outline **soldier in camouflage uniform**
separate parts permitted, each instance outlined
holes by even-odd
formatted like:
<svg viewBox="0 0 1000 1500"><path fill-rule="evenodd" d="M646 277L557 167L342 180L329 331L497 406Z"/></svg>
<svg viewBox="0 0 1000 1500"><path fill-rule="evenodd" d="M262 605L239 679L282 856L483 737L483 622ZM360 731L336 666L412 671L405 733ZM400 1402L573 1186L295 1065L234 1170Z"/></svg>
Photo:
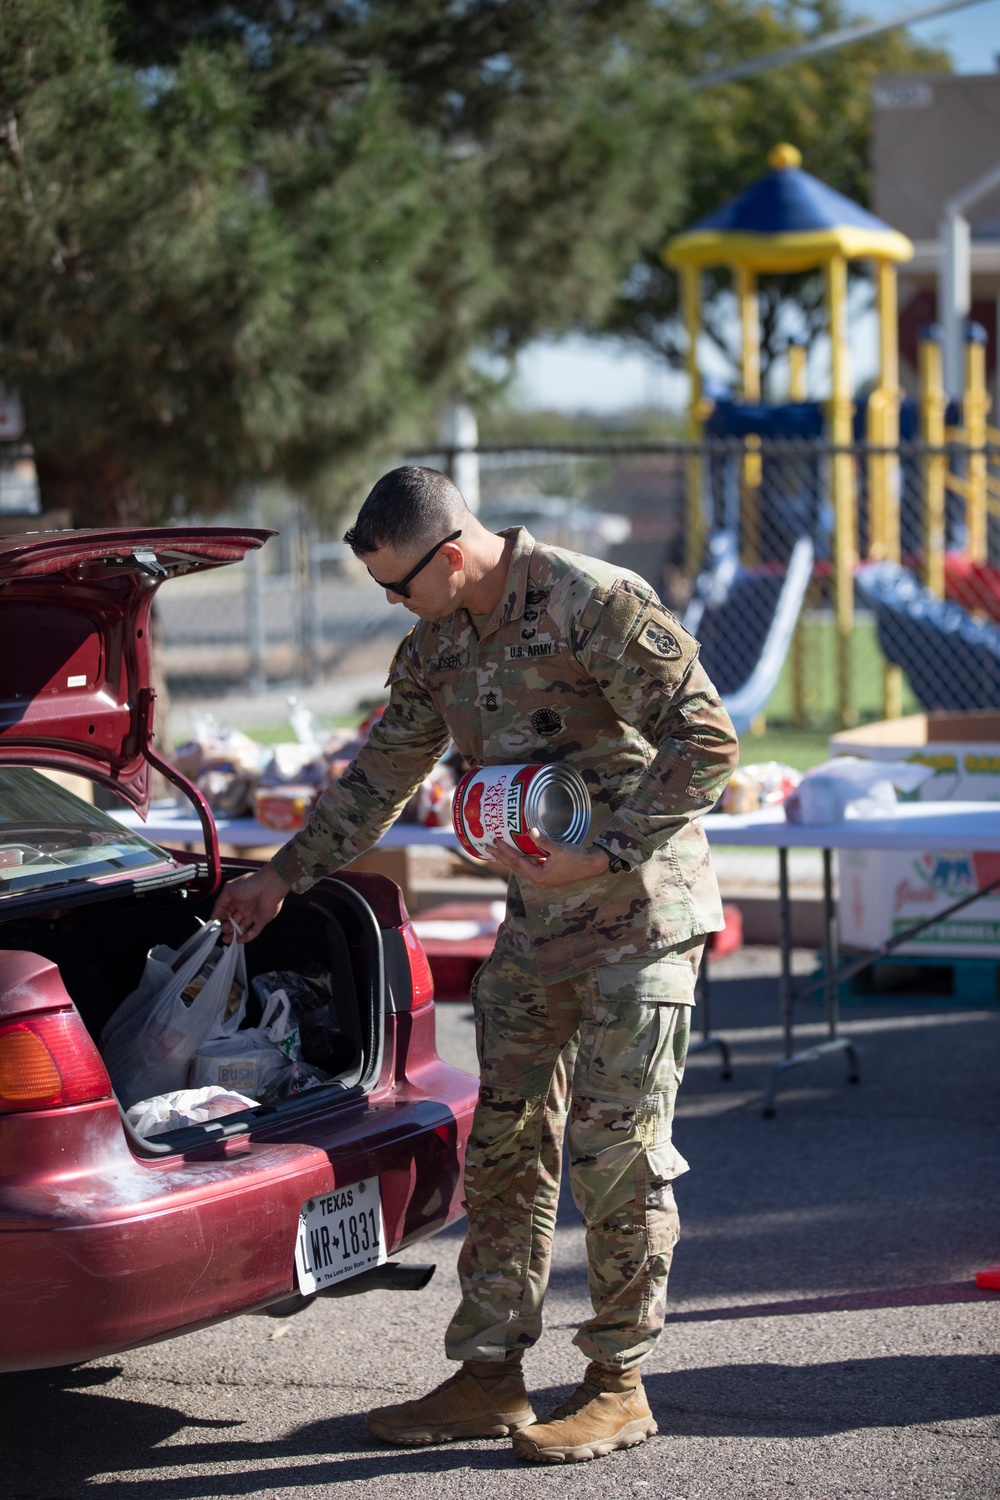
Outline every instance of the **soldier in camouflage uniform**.
<svg viewBox="0 0 1000 1500"><path fill-rule="evenodd" d="M376 578L400 577L383 588L420 618L391 664L389 705L343 778L323 795L309 823L260 872L227 885L216 909L253 937L290 889L300 891L374 845L452 739L472 766L567 760L584 777L592 801L591 845L584 850L550 843L535 831L544 863L499 845L494 856L511 874L507 908L493 954L477 975L473 993L482 1084L464 1169L469 1228L459 1264L462 1300L447 1333L446 1352L463 1368L428 1397L369 1413L371 1431L390 1442L415 1443L512 1432L521 1456L552 1461L590 1457L638 1442L656 1430L639 1379L639 1367L663 1328L668 1268L679 1229L671 1181L688 1167L670 1140L674 1098L683 1073L696 975L706 934L722 927L721 906L700 815L716 801L736 761L732 724L697 658L697 645L636 574L536 542L520 527L498 535L484 530L444 475L409 467L380 480L347 538ZM544 1423L536 1422L525 1392L519 1360L539 1335L556 1214L563 1134L568 1129L573 1196L585 1219L593 1316L575 1337L591 1364L577 1394Z"/></svg>

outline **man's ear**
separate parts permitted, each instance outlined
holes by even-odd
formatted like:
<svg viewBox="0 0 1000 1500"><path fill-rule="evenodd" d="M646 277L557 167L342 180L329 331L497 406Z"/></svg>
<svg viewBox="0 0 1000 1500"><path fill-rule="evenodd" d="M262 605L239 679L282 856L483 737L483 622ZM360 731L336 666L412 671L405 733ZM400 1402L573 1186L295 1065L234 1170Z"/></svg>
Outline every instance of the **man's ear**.
<svg viewBox="0 0 1000 1500"><path fill-rule="evenodd" d="M464 570L465 566L464 550L458 541L446 543L440 550L447 560L451 572L456 573Z"/></svg>

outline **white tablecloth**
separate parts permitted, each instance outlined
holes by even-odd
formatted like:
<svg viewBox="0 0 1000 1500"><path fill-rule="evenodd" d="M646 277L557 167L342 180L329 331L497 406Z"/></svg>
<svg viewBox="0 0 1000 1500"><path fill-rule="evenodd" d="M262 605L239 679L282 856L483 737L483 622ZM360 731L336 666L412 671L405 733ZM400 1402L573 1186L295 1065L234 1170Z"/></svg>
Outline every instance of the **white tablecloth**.
<svg viewBox="0 0 1000 1500"><path fill-rule="evenodd" d="M1000 803L976 802L926 802L899 804L892 817L809 826L788 824L781 808L739 815L712 814L702 821L711 844L765 847L851 849L955 850L1000 851ZM201 823L191 810L168 804L154 804L145 825L133 811L121 811L114 814L122 823L160 844L201 844ZM216 819L220 843L233 847L278 846L289 836L249 818L220 818ZM452 827L426 828L416 824L396 824L382 837L380 848L419 845L454 848L459 846Z"/></svg>
<svg viewBox="0 0 1000 1500"><path fill-rule="evenodd" d="M833 825L807 825L788 824L780 807L741 815L712 814L704 818L705 831L712 844L786 848L857 849L1000 851L1000 802L935 802L899 803L893 815L876 819L845 820Z"/></svg>
<svg viewBox="0 0 1000 1500"><path fill-rule="evenodd" d="M199 819L189 807L178 808L173 804L152 804L146 824L132 810L118 810L113 814L122 824L161 845L202 845L202 831ZM220 844L233 847L279 846L287 841L289 834L266 826L251 818L234 818L216 817L216 824ZM396 824L386 832L378 847L397 847L419 844L448 848L459 846L453 828L428 828L412 824Z"/></svg>

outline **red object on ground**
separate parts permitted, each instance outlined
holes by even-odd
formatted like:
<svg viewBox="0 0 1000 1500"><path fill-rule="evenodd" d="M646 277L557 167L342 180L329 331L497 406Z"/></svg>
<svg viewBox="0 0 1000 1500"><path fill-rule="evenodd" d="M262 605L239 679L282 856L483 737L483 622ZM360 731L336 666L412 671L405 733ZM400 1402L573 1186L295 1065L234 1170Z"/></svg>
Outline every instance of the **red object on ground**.
<svg viewBox="0 0 1000 1500"><path fill-rule="evenodd" d="M976 1275L976 1286L982 1289L995 1290L1000 1291L1000 1263L980 1271Z"/></svg>
<svg viewBox="0 0 1000 1500"><path fill-rule="evenodd" d="M424 910L414 920L414 927L431 967L437 1001L464 1001L469 999L472 980L477 970L492 951L501 918L503 902L452 901ZM743 944L742 913L736 905L724 904L723 909L725 928L709 936L709 951L717 958L739 950Z"/></svg>
<svg viewBox="0 0 1000 1500"><path fill-rule="evenodd" d="M945 565L945 587L946 597L971 611L985 613L994 623L1000 623L1000 569L987 563L975 563L964 553L951 551L946 554Z"/></svg>
<svg viewBox="0 0 1000 1500"><path fill-rule="evenodd" d="M451 901L420 912L413 924L431 968L437 1001L465 1001L469 999L472 980L477 970L492 951L501 919L502 902L480 901ZM437 924L452 926L454 935L445 935ZM470 930L473 925L479 929L475 934Z"/></svg>
<svg viewBox="0 0 1000 1500"><path fill-rule="evenodd" d="M722 930L710 934L708 940L708 951L715 957L723 957L741 949L743 945L743 922L741 909L736 905L724 904L722 909L725 926Z"/></svg>

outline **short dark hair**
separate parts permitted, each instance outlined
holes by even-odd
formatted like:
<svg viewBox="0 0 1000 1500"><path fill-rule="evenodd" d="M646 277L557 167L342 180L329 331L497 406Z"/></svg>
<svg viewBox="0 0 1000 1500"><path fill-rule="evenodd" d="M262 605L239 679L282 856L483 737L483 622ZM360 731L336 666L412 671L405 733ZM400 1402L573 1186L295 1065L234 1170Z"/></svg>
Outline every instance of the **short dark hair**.
<svg viewBox="0 0 1000 1500"><path fill-rule="evenodd" d="M355 524L344 534L344 540L358 556L370 555L385 545L401 552L412 546L433 544L461 526L467 507L460 492L447 475L426 467L407 465L388 472L375 485L363 503Z"/></svg>

